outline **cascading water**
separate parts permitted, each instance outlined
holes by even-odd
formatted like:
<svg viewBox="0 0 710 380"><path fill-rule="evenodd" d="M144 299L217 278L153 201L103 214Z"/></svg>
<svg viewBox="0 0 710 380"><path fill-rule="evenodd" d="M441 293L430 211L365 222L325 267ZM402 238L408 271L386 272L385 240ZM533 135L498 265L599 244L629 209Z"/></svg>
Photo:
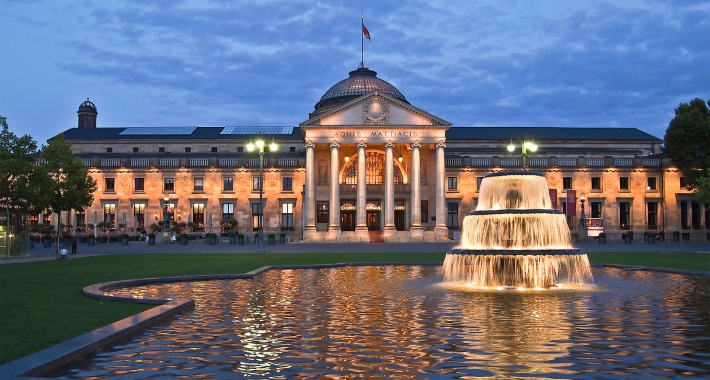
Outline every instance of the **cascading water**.
<svg viewBox="0 0 710 380"><path fill-rule="evenodd" d="M486 175L481 184L478 207L464 218L461 244L447 253L444 263L445 282L462 282L477 288L513 287L518 288L549 288L561 283L585 284L592 281L592 277L589 262L586 254L572 247L569 230L564 216L560 211L551 209L551 202L546 181L542 173L529 171L505 171Z"/></svg>

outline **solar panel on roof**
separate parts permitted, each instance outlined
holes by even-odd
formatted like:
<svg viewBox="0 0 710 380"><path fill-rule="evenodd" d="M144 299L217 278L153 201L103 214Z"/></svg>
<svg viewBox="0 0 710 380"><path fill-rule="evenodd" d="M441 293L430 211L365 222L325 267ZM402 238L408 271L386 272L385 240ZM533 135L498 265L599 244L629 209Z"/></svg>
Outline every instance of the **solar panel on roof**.
<svg viewBox="0 0 710 380"><path fill-rule="evenodd" d="M252 135L261 133L265 134L278 135L280 134L285 135L289 135L293 133L294 127L263 126L234 126L232 127L224 127L220 134L239 135L247 134Z"/></svg>
<svg viewBox="0 0 710 380"><path fill-rule="evenodd" d="M195 131L197 127L191 127L128 127L118 134L120 135L190 135Z"/></svg>

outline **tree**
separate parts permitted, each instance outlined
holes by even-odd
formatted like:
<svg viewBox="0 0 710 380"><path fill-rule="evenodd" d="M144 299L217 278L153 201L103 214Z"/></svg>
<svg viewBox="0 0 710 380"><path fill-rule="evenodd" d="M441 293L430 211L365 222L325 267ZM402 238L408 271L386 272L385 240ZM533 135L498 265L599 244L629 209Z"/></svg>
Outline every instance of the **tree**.
<svg viewBox="0 0 710 380"><path fill-rule="evenodd" d="M10 131L5 117L0 116L0 164L0 204L5 210L7 218L6 232L10 230L10 209L18 211L40 211L46 206L46 195L47 185L46 176L41 167L35 165L37 144L29 135L18 137ZM9 257L10 245L7 244L6 256Z"/></svg>
<svg viewBox="0 0 710 380"><path fill-rule="evenodd" d="M703 194L708 188L706 181L710 174L710 109L710 99L707 103L697 97L689 103L681 103L675 110L675 116L670 122L664 138L664 150L667 156L672 159L684 176L688 185L693 187L699 198L707 199L710 194Z"/></svg>
<svg viewBox="0 0 710 380"><path fill-rule="evenodd" d="M82 161L71 153L71 144L65 141L63 134L61 134L51 140L49 144L42 149L41 155L44 160L43 166L52 183L49 193L48 208L49 213L57 213L59 219L62 211L83 210L93 203L94 193L97 188L96 182L83 167ZM57 255L59 248L59 232L57 238Z"/></svg>

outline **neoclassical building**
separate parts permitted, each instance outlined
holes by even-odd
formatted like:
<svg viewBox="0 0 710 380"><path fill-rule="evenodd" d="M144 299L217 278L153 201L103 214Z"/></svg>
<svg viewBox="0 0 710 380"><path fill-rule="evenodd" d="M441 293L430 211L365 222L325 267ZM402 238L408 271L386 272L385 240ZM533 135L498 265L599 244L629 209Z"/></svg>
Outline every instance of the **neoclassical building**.
<svg viewBox="0 0 710 380"><path fill-rule="evenodd" d="M157 127L97 128L97 107L87 99L78 109L78 126L63 133L99 185L92 206L62 216L62 222L77 226L105 221L133 232L146 229L167 215L170 220L190 223L195 232L220 232L222 220L237 219L239 232L254 232L262 219L265 232L285 232L294 240L333 241L368 241L374 236L391 241L411 241L456 236L468 211L475 210L481 179L489 172L525 167L545 174L555 207L569 214L569 227L576 230L582 202L568 202L569 189L575 191L576 198L585 199L585 215L598 233L600 227L613 238L626 231L679 231L685 240L708 241L710 207L697 203L676 167L661 154L661 140L635 128L460 127L411 104L400 91L368 68L360 67L329 89L317 102L307 119L297 126ZM279 145L276 151L265 150L261 183L258 154L247 151L246 146L260 136ZM533 140L539 149L521 154L521 140ZM51 216L33 215L34 224L52 223ZM512 153L506 149L511 143L517 147ZM260 190L265 201L261 207Z"/></svg>

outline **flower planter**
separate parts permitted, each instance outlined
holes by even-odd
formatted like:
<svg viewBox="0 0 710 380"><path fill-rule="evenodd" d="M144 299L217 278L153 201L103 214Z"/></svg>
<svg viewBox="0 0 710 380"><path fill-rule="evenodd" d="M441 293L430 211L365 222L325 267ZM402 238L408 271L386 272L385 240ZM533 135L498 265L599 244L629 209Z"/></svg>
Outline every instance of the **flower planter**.
<svg viewBox="0 0 710 380"><path fill-rule="evenodd" d="M229 239L229 244L236 244L236 236L230 236Z"/></svg>
<svg viewBox="0 0 710 380"><path fill-rule="evenodd" d="M128 238L121 238L121 245L123 246L127 246L128 244Z"/></svg>
<svg viewBox="0 0 710 380"><path fill-rule="evenodd" d="M240 245L244 245L245 243L244 237L238 237L237 240L237 244Z"/></svg>
<svg viewBox="0 0 710 380"><path fill-rule="evenodd" d="M209 240L209 244L212 245L216 245L217 241L217 238L215 237L210 237Z"/></svg>
<svg viewBox="0 0 710 380"><path fill-rule="evenodd" d="M269 237L268 240L268 244L271 245L275 245L275 237Z"/></svg>
<svg viewBox="0 0 710 380"><path fill-rule="evenodd" d="M286 242L286 237L284 236L280 236L279 239L279 243L281 244L285 244Z"/></svg>
<svg viewBox="0 0 710 380"><path fill-rule="evenodd" d="M51 240L44 240L43 239L42 244L44 248L48 248L51 247Z"/></svg>
<svg viewBox="0 0 710 380"><path fill-rule="evenodd" d="M606 236L599 236L599 244L606 244Z"/></svg>
<svg viewBox="0 0 710 380"><path fill-rule="evenodd" d="M655 236L647 236L647 243L650 244L655 244Z"/></svg>
<svg viewBox="0 0 710 380"><path fill-rule="evenodd" d="M187 245L187 238L185 237L179 239L179 244L182 245Z"/></svg>
<svg viewBox="0 0 710 380"><path fill-rule="evenodd" d="M150 246L155 245L155 239L154 237L152 238L149 237L148 241L148 245Z"/></svg>
<svg viewBox="0 0 710 380"><path fill-rule="evenodd" d="M88 239L87 237L86 242L88 245L89 246L94 246L96 242L96 240L94 239Z"/></svg>
<svg viewBox="0 0 710 380"><path fill-rule="evenodd" d="M624 236L624 244L631 244L633 238L628 236Z"/></svg>

